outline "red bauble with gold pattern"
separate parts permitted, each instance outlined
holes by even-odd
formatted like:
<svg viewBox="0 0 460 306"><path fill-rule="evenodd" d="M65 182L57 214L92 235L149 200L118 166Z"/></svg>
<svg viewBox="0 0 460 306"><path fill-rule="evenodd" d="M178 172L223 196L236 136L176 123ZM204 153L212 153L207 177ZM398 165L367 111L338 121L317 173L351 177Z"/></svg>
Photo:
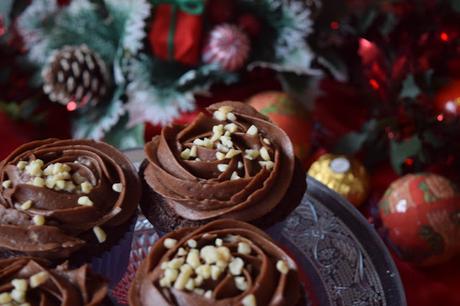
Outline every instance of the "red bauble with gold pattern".
<svg viewBox="0 0 460 306"><path fill-rule="evenodd" d="M419 265L431 265L444 262L460 252L460 194L452 182L441 176L429 173L422 173L413 175L407 175L393 182L388 189L379 204L380 213L386 233L390 242L404 259Z"/></svg>
<svg viewBox="0 0 460 306"><path fill-rule="evenodd" d="M302 105L293 101L286 93L278 91L266 91L255 95L248 99L248 103L260 112L270 118L270 120L282 128L288 135L293 143L296 155L304 163L309 153L311 136L312 124L307 112L303 110Z"/></svg>
<svg viewBox="0 0 460 306"><path fill-rule="evenodd" d="M438 112L454 117L458 118L460 115L460 80L453 81L445 87L440 90L436 96L435 101L435 105Z"/></svg>

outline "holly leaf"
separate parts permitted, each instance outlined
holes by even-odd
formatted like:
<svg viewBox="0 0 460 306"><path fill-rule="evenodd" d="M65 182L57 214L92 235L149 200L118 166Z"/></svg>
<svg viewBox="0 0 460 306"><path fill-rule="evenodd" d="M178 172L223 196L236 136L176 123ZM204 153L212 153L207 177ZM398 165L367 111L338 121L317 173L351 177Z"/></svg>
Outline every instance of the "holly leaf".
<svg viewBox="0 0 460 306"><path fill-rule="evenodd" d="M444 145L444 141L437 136L432 131L428 130L423 133L423 140L427 142L432 146L435 148L438 148Z"/></svg>
<svg viewBox="0 0 460 306"><path fill-rule="evenodd" d="M413 99L417 97L421 92L420 88L419 87L416 83L413 75L409 74L403 82L402 88L400 94L400 98L411 98Z"/></svg>
<svg viewBox="0 0 460 306"><path fill-rule="evenodd" d="M3 24L3 27L7 30L10 24L11 20L11 15L13 8L14 0L3 0L1 1L0 2L0 18Z"/></svg>
<svg viewBox="0 0 460 306"><path fill-rule="evenodd" d="M372 119L363 125L361 132L351 132L345 135L339 140L334 149L334 152L341 154L353 154L361 150L368 141L375 138L376 133L378 133L379 125L378 120Z"/></svg>
<svg viewBox="0 0 460 306"><path fill-rule="evenodd" d="M390 157L391 163L393 167L398 173L402 173L402 167L406 159L412 156L418 156L422 149L422 144L420 139L418 136L414 136L401 142L393 140L390 143Z"/></svg>
<svg viewBox="0 0 460 306"><path fill-rule="evenodd" d="M122 150L126 149L139 148L143 147L144 143L144 124L138 124L132 127L128 127L128 123L129 119L126 113L119 121L116 125L111 128L106 134L104 139L105 141Z"/></svg>

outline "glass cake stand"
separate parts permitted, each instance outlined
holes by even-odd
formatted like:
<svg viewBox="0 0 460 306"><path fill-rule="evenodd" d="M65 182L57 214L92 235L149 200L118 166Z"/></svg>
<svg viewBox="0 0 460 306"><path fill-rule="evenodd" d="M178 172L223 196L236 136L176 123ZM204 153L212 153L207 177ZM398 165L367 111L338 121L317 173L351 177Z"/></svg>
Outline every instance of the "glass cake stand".
<svg viewBox="0 0 460 306"><path fill-rule="evenodd" d="M308 296L309 305L316 306L336 305L341 306L406 306L405 296L399 274L388 250L375 230L357 210L343 198L336 193L309 176L307 180L308 188L300 205L278 227L282 230L273 236L286 251L295 258L302 270L301 276ZM143 216L140 215L135 227L129 263L126 273L118 283L112 279L112 298L122 306L126 302L126 293L137 267L148 252L149 247L159 238L154 228ZM130 150L125 153L138 165L144 158L143 150Z"/></svg>

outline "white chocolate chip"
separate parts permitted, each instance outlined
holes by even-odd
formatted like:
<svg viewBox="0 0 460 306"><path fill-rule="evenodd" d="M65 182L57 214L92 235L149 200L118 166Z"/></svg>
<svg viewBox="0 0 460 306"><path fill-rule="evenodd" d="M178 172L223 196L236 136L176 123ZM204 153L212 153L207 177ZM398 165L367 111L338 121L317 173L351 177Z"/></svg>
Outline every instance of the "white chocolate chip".
<svg viewBox="0 0 460 306"><path fill-rule="evenodd" d="M83 193L88 194L90 193L93 187L92 184L87 181L86 181L82 183L81 182L80 186ZM114 185L113 184L112 189L114 189Z"/></svg>
<svg viewBox="0 0 460 306"><path fill-rule="evenodd" d="M30 209L32 206L32 202L33 201L29 200L25 202L20 206L20 209L24 211Z"/></svg>
<svg viewBox="0 0 460 306"><path fill-rule="evenodd" d="M54 177L56 180L67 180L71 178L70 173L68 172L62 172L55 174Z"/></svg>
<svg viewBox="0 0 460 306"><path fill-rule="evenodd" d="M231 138L230 136L226 136L224 135L219 138L222 144L230 149L231 148L233 147L233 141L232 143Z"/></svg>
<svg viewBox="0 0 460 306"><path fill-rule="evenodd" d="M20 291L27 291L28 285L27 281L24 279L13 279L11 282L14 288Z"/></svg>
<svg viewBox="0 0 460 306"><path fill-rule="evenodd" d="M39 159L38 159L30 162L25 168L26 173L27 173L32 176L41 176L42 174L42 169L44 162Z"/></svg>
<svg viewBox="0 0 460 306"><path fill-rule="evenodd" d="M238 169L242 169L243 167L243 163L240 161L238 161L237 166Z"/></svg>
<svg viewBox="0 0 460 306"><path fill-rule="evenodd" d="M234 113L230 112L226 115L226 119L231 120L229 121L233 121L237 120L237 119Z"/></svg>
<svg viewBox="0 0 460 306"><path fill-rule="evenodd" d="M224 145L219 143L218 145L217 143L217 147L216 145L218 151L226 153L229 151L229 148L225 146Z"/></svg>
<svg viewBox="0 0 460 306"><path fill-rule="evenodd" d="M198 287L202 285L204 280L203 277L198 275L198 276L195 277L194 282L196 287Z"/></svg>
<svg viewBox="0 0 460 306"><path fill-rule="evenodd" d="M196 138L195 140L194 138L193 144L199 146L204 146L203 141L202 139Z"/></svg>
<svg viewBox="0 0 460 306"><path fill-rule="evenodd" d="M10 188L12 184L11 180L6 180L2 182L2 187L5 188Z"/></svg>
<svg viewBox="0 0 460 306"><path fill-rule="evenodd" d="M63 190L65 187L65 181L63 180L57 180L55 183L55 189L58 190Z"/></svg>
<svg viewBox="0 0 460 306"><path fill-rule="evenodd" d="M225 130L231 133L235 133L237 131L238 127L235 123L228 123L230 124L226 124L224 128L225 128Z"/></svg>
<svg viewBox="0 0 460 306"><path fill-rule="evenodd" d="M169 288L171 287L171 282L170 282L165 278L161 278L159 282L160 286L161 287L166 288L164 287Z"/></svg>
<svg viewBox="0 0 460 306"><path fill-rule="evenodd" d="M87 206L92 206L95 204L88 198L90 197L84 196L78 198L78 202L76 202L80 205Z"/></svg>
<svg viewBox="0 0 460 306"><path fill-rule="evenodd" d="M245 291L248 287L248 285L245 278L243 277L235 277L234 280L236 288L242 291Z"/></svg>
<svg viewBox="0 0 460 306"><path fill-rule="evenodd" d="M45 217L41 215L35 215L32 219L34 223L35 224L39 226L41 226L45 224Z"/></svg>
<svg viewBox="0 0 460 306"><path fill-rule="evenodd" d="M211 267L211 279L213 280L217 280L223 271L219 266L213 265Z"/></svg>
<svg viewBox="0 0 460 306"><path fill-rule="evenodd" d="M225 121L227 117L228 116L224 113L218 110L213 113L213 116L216 120L221 121Z"/></svg>
<svg viewBox="0 0 460 306"><path fill-rule="evenodd" d="M246 132L246 134L253 136L257 135L258 131L257 127L255 125L251 125Z"/></svg>
<svg viewBox="0 0 460 306"><path fill-rule="evenodd" d="M207 290L204 295L205 298L211 299L212 297L212 291L211 290Z"/></svg>
<svg viewBox="0 0 460 306"><path fill-rule="evenodd" d="M41 177L34 177L33 182L32 180L32 185L39 187L44 187L45 185L45 180Z"/></svg>
<svg viewBox="0 0 460 306"><path fill-rule="evenodd" d="M241 254L248 255L252 252L251 247L248 243L244 242L239 242L237 252Z"/></svg>
<svg viewBox="0 0 460 306"><path fill-rule="evenodd" d="M243 306L257 306L256 299L254 295L253 294L249 294L251 295L248 295L244 298L243 298L242 302Z"/></svg>
<svg viewBox="0 0 460 306"><path fill-rule="evenodd" d="M30 277L30 281L29 279L31 289L32 288L35 288L43 284L48 280L49 276L48 272L44 271L42 271Z"/></svg>
<svg viewBox="0 0 460 306"><path fill-rule="evenodd" d="M46 179L45 184L47 188L52 189L53 189L56 184L56 178L55 180L54 176L48 176Z"/></svg>
<svg viewBox="0 0 460 306"><path fill-rule="evenodd" d="M183 248L181 246L178 250L177 254L178 256L182 256L187 255L187 251Z"/></svg>
<svg viewBox="0 0 460 306"><path fill-rule="evenodd" d="M287 274L289 272L289 268L285 261L281 260L278 260L276 266L277 270L281 273L283 274Z"/></svg>
<svg viewBox="0 0 460 306"><path fill-rule="evenodd" d="M223 244L223 240L219 238L218 237L215 241L215 245L218 246L222 246Z"/></svg>
<svg viewBox="0 0 460 306"><path fill-rule="evenodd" d="M183 290L185 287L185 286L193 273L193 269L188 265L185 265L181 267L181 271L174 284L174 288L179 290Z"/></svg>
<svg viewBox="0 0 460 306"><path fill-rule="evenodd" d="M236 171L233 171L231 175L230 180L236 180L241 178Z"/></svg>
<svg viewBox="0 0 460 306"><path fill-rule="evenodd" d="M223 134L224 128L222 124L218 124L220 125L213 126L213 134L210 140L213 141L213 142L218 140Z"/></svg>
<svg viewBox="0 0 460 306"><path fill-rule="evenodd" d="M197 243L196 240L192 239L191 239L187 241L187 245L191 248L195 248L197 247Z"/></svg>
<svg viewBox="0 0 460 306"><path fill-rule="evenodd" d="M207 264L199 266L195 269L195 273L199 276L200 276L205 280L210 278L211 276L211 266Z"/></svg>
<svg viewBox="0 0 460 306"><path fill-rule="evenodd" d="M269 156L268 150L264 147L263 146L260 150L260 156L266 161L270 161L271 159L270 154Z"/></svg>
<svg viewBox="0 0 460 306"><path fill-rule="evenodd" d="M218 257L218 253L216 247L211 245L206 245L208 246L204 246L200 251L200 256L207 264L211 264L216 262L219 258Z"/></svg>
<svg viewBox="0 0 460 306"><path fill-rule="evenodd" d="M245 152L245 156L243 156L247 159L252 160L256 159L259 155L260 154L258 150L252 149L246 149Z"/></svg>
<svg viewBox="0 0 460 306"><path fill-rule="evenodd" d="M225 154L221 152L217 151L219 152L216 152L216 156L217 160L221 160L225 159Z"/></svg>
<svg viewBox="0 0 460 306"><path fill-rule="evenodd" d="M99 243L101 243L105 242L107 238L107 234L105 233L101 227L97 226L95 226L94 228L93 226L93 231Z"/></svg>
<svg viewBox="0 0 460 306"><path fill-rule="evenodd" d="M74 183L71 181L66 181L65 186L65 191L70 192L71 192L75 191L76 187Z"/></svg>
<svg viewBox="0 0 460 306"><path fill-rule="evenodd" d="M205 293L204 289L198 288L197 288L193 290L194 293L198 295L204 295L204 291Z"/></svg>
<svg viewBox="0 0 460 306"><path fill-rule="evenodd" d="M192 291L196 288L195 287L194 279L189 279L185 285L185 289L190 290L188 291Z"/></svg>
<svg viewBox="0 0 460 306"><path fill-rule="evenodd" d="M183 265L185 261L184 258L175 258L173 259L167 263L167 267L174 269L178 269Z"/></svg>
<svg viewBox="0 0 460 306"><path fill-rule="evenodd" d="M230 262L229 266L229 270L232 275L239 275L242 273L244 265L244 261L241 258L237 257Z"/></svg>
<svg viewBox="0 0 460 306"><path fill-rule="evenodd" d="M13 300L10 294L11 293L5 292L0 294L0 304L2 305L12 302Z"/></svg>
<svg viewBox="0 0 460 306"><path fill-rule="evenodd" d="M191 267L196 268L201 265L200 261L199 252L197 249L191 249L187 256L186 261L186 263L190 265Z"/></svg>
<svg viewBox="0 0 460 306"><path fill-rule="evenodd" d="M219 107L218 111L222 111L221 112L226 114L232 111L234 108L230 106L226 105Z"/></svg>
<svg viewBox="0 0 460 306"><path fill-rule="evenodd" d="M259 161L259 165L262 167L266 167L269 170L273 169L274 165L274 162L272 161Z"/></svg>
<svg viewBox="0 0 460 306"><path fill-rule="evenodd" d="M190 150L190 157L196 157L197 155L197 146L194 145Z"/></svg>
<svg viewBox="0 0 460 306"><path fill-rule="evenodd" d="M204 138L203 141L203 146L207 148L212 148L213 146L213 141L212 141L208 138Z"/></svg>
<svg viewBox="0 0 460 306"><path fill-rule="evenodd" d="M230 149L228 153L225 155L226 156L224 157L229 159L240 154L241 152L240 150L236 150L232 148L233 149Z"/></svg>
<svg viewBox="0 0 460 306"><path fill-rule="evenodd" d="M219 164L218 163L217 168L220 172L225 172L227 170L228 166L227 164Z"/></svg>
<svg viewBox="0 0 460 306"><path fill-rule="evenodd" d="M19 161L16 166L18 166L16 167L20 170L24 170L28 164L26 161Z"/></svg>
<svg viewBox="0 0 460 306"><path fill-rule="evenodd" d="M218 256L218 261L221 260L226 261L230 261L231 257L231 253L229 248L224 246L221 246L216 249Z"/></svg>
<svg viewBox="0 0 460 306"><path fill-rule="evenodd" d="M123 185L120 183L116 183L112 185L112 190L118 193L121 193L123 189Z"/></svg>
<svg viewBox="0 0 460 306"><path fill-rule="evenodd" d="M190 150L191 149L187 148L185 149L180 153L180 157L184 160L188 160L190 157Z"/></svg>
<svg viewBox="0 0 460 306"><path fill-rule="evenodd" d="M179 274L179 271L176 269L167 268L164 273L164 278L170 283L175 282Z"/></svg>
<svg viewBox="0 0 460 306"><path fill-rule="evenodd" d="M166 249L170 249L172 248L177 244L177 240L175 239L170 238L166 238L163 243L164 247L168 248Z"/></svg>
<svg viewBox="0 0 460 306"><path fill-rule="evenodd" d="M269 139L267 138L263 138L263 142L268 145L272 144L271 143Z"/></svg>

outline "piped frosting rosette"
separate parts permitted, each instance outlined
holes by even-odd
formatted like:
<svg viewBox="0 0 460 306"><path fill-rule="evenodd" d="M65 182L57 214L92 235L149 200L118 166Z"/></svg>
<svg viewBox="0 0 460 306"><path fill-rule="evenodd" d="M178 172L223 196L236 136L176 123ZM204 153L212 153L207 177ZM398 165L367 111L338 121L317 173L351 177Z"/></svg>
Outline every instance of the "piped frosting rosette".
<svg viewBox="0 0 460 306"><path fill-rule="evenodd" d="M38 259L28 258L12 258L10 259L0 259L0 305L56 306L60 305L65 306L93 306L106 305L106 298L108 291L108 287L106 281L101 277L91 272L87 265L81 267L73 270L68 268L66 263L54 269L49 268L47 264Z"/></svg>
<svg viewBox="0 0 460 306"><path fill-rule="evenodd" d="M134 306L185 305L189 306L198 305L202 306L211 305L242 305L246 306L267 305L297 305L300 299L301 289L298 277L298 270L295 262L264 233L252 225L236 220L223 219L215 221L196 229L185 228L171 233L161 239L153 246L149 255L140 266L129 292L129 305Z"/></svg>
<svg viewBox="0 0 460 306"><path fill-rule="evenodd" d="M245 221L254 221L264 216L282 204L293 179L295 159L292 143L284 131L248 105L238 102L221 102L208 107L209 114L202 113L188 126L168 126L163 129L161 135L153 138L144 148L149 162L144 173L145 180L154 191L165 199L167 204L176 214L185 219L196 221L207 221L219 218L233 218Z"/></svg>
<svg viewBox="0 0 460 306"><path fill-rule="evenodd" d="M112 229L130 220L134 213L140 197L140 184L135 169L129 160L120 152L108 144L86 140L48 140L30 142L20 147L0 163L0 250L50 258L59 258L66 257L90 242L105 243Z"/></svg>

